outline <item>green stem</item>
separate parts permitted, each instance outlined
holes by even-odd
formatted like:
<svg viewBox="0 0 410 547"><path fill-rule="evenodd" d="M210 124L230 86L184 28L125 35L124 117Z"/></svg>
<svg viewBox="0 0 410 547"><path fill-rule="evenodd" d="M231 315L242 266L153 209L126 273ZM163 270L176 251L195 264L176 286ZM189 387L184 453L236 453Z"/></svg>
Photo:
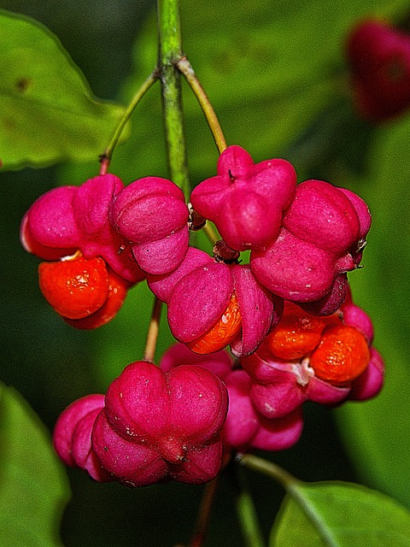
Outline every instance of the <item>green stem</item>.
<svg viewBox="0 0 410 547"><path fill-rule="evenodd" d="M194 93L204 113L218 149L219 153L221 153L228 147L221 127L218 119L210 101L196 75L190 63L185 56L178 61L177 66L186 79Z"/></svg>
<svg viewBox="0 0 410 547"><path fill-rule="evenodd" d="M210 243L213 245L220 239L215 229L207 222L203 229L203 230L207 237Z"/></svg>
<svg viewBox="0 0 410 547"><path fill-rule="evenodd" d="M157 68L145 81L137 91L126 109L123 116L112 137L110 142L101 156L100 155L101 161L100 175L106 174L112 157L113 152L123 131L131 116L135 108L145 94L156 81L160 77Z"/></svg>
<svg viewBox="0 0 410 547"><path fill-rule="evenodd" d="M289 496L293 498L294 502L297 503L308 519L316 529L319 535L323 540L324 544L331 546L337 544L331 531L323 520L322 516L309 497L306 495L303 487L305 483L299 480L280 467L273 463L249 454L236 458L240 463L252 469L260 472L272 478L281 484L284 488Z"/></svg>
<svg viewBox="0 0 410 547"><path fill-rule="evenodd" d="M181 32L179 14L179 0L157 0L158 20L159 48L159 68L162 87L163 112L167 145L168 161L171 178L183 191L188 201L190 193L185 137L183 121L180 73L175 65L182 56Z"/></svg>
<svg viewBox="0 0 410 547"><path fill-rule="evenodd" d="M269 476L281 484L284 489L289 493L302 483L278 465L258 457L252 454L245 454L237 457L237 461L249 468L257 471Z"/></svg>
<svg viewBox="0 0 410 547"><path fill-rule="evenodd" d="M251 496L249 491L247 482L244 474L233 463L232 461L231 468L235 492L236 509L246 547L265 547L265 543L258 522L256 510Z"/></svg>

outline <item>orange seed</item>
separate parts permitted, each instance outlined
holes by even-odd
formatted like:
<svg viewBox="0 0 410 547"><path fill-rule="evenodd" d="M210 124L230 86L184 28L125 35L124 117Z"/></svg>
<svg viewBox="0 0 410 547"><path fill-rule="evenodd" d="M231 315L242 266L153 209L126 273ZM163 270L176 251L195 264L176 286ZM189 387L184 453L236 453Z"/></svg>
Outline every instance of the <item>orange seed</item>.
<svg viewBox="0 0 410 547"><path fill-rule="evenodd" d="M292 360L299 359L312 351L319 344L322 333L326 325L325 321L302 312L301 315L292 314L284 316L279 323L267 336L264 342L265 346L274 356L284 360Z"/></svg>
<svg viewBox="0 0 410 547"><path fill-rule="evenodd" d="M203 354L213 353L222 349L233 342L240 330L241 326L241 316L238 302L235 293L233 293L229 304L221 317L214 326L199 338L190 342L186 343L187 347L196 353Z"/></svg>
<svg viewBox="0 0 410 547"><path fill-rule="evenodd" d="M42 262L39 267L39 282L41 291L46 299L56 312L65 318L74 319L79 319L89 316L101 308L107 299L109 283L105 261L101 258L86 259L81 256L72 259L55 262Z"/></svg>
<svg viewBox="0 0 410 547"><path fill-rule="evenodd" d="M370 352L365 338L359 331L352 327L344 325L331 325L325 329L320 342L317 348L311 356L310 365L314 370L317 377L330 383L336 385L343 385L357 378L367 368L370 358Z"/></svg>
<svg viewBox="0 0 410 547"><path fill-rule="evenodd" d="M123 305L130 284L111 270L110 268L107 268L108 274L108 294L105 302L97 311L86 317L79 319L72 319L64 318L65 322L76 328L84 330L90 330L95 329L111 321Z"/></svg>

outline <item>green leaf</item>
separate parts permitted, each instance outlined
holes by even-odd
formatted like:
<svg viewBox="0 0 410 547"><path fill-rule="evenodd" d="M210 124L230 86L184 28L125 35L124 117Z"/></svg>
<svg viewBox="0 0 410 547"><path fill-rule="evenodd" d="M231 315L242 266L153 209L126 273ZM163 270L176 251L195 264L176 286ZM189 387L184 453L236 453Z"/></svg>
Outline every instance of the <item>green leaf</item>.
<svg viewBox="0 0 410 547"><path fill-rule="evenodd" d="M332 482L314 483L315 484L300 483L292 487L293 493L286 496L271 533L269 547L360 547L410 547L410 513L396 502L380 493L356 484Z"/></svg>
<svg viewBox="0 0 410 547"><path fill-rule="evenodd" d="M410 146L410 115L377 130L368 158L369 174L360 186L360 193L367 200L373 215L373 226L368 238L368 245L364 254L364 270L351 276L354 298L372 317L376 333L375 344L384 358L386 365L386 381L382 393L374 400L364 404L348 404L339 409L336 414L348 453L364 480L395 497L410 507L410 468L409 464L410 444L410 417L409 410L410 372L408 355L410 294L408 288L410 265L410 196L409 191L410 165L407 159Z"/></svg>
<svg viewBox="0 0 410 547"><path fill-rule="evenodd" d="M0 544L30 547L57 547L61 546L58 534L59 523L63 509L69 498L70 490L63 466L59 461L52 448L50 439L43 425L24 399L13 389L0 384Z"/></svg>
<svg viewBox="0 0 410 547"><path fill-rule="evenodd" d="M123 108L118 105L98 101L93 97L85 78L54 35L35 21L0 10L0 157L4 168L15 169L30 166L38 167L70 159L78 161L98 160L98 155L103 152L123 112Z"/></svg>

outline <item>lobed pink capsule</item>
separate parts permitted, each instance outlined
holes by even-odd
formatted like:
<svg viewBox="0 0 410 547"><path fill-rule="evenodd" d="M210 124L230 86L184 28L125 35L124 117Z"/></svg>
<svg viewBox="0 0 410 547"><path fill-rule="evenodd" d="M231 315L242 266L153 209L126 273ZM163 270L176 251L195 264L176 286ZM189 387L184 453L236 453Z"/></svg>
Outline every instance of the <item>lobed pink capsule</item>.
<svg viewBox="0 0 410 547"><path fill-rule="evenodd" d="M128 366L110 386L107 392L105 407L97 419L92 438L93 448L104 468L119 481L130 486L144 486L155 482L172 479L195 484L206 482L215 477L221 467L222 445L219 434L225 420L228 404L226 388L216 375L201 367L183 365L165 372L151 363L140 361Z"/></svg>
<svg viewBox="0 0 410 547"><path fill-rule="evenodd" d="M232 369L233 363L228 353L224 351L220 351L213 354L200 356L192 352L182 344L176 344L167 350L162 359L160 365L162 369L167 370L171 367L177 367L181 365L198 365L212 372L222 379L227 389L229 397L229 407L222 433L223 444L226 452L235 451L246 451L256 448L266 450L282 450L290 447L299 439L303 426L303 421L300 408L283 418L267 419L257 411L252 402L250 395L252 384L252 378L242 369Z"/></svg>
<svg viewBox="0 0 410 547"><path fill-rule="evenodd" d="M149 274L160 275L171 272L176 269L184 257L188 248L188 209L185 203L184 196L179 187L169 180L157 177L146 177L133 182L116 195L110 206L110 222L115 229L131 246L134 257L141 268Z"/></svg>
<svg viewBox="0 0 410 547"><path fill-rule="evenodd" d="M214 222L225 242L233 249L240 251L248 249L263 249L278 236L281 225L283 212L290 204L294 195L296 183L296 172L290 163L282 159L266 160L255 164L249 154L241 147L234 145L228 147L218 158L217 175L201 182L191 193L191 202L196 212Z"/></svg>
<svg viewBox="0 0 410 547"><path fill-rule="evenodd" d="M346 295L346 284L345 273L356 268L360 262L367 232L370 226L371 217L367 207L363 200L351 192L343 191L324 181L309 180L300 184L296 190L295 198L283 217L282 228L276 240L264 251L253 251L251 255L251 267L256 279L270 291L287 300L302 303L314 303L318 301L316 312L333 313L342 303Z"/></svg>
<svg viewBox="0 0 410 547"><path fill-rule="evenodd" d="M111 480L110 475L104 470L93 449L91 441L91 436L95 421L98 415L104 406L104 395L96 394L83 397L70 404L62 413L59 417L55 426L53 434L53 445L58 455L66 465L83 469L87 471L92 478L98 481L103 482Z"/></svg>
<svg viewBox="0 0 410 547"><path fill-rule="evenodd" d="M229 321L229 307L234 296L240 316L240 328L234 338L226 340L221 338L221 344L213 346L208 352L216 351L230 344L233 353L237 356L253 352L259 345L273 324L278 323L282 310L281 299L272 295L257 282L248 265L229 265L217 262L201 251L190 248L185 258L177 269L169 275L158 278L150 276L148 280L149 285L153 293L168 304L168 320L171 331L177 340L190 344L201 340L221 319ZM214 333L217 338L219 333Z"/></svg>

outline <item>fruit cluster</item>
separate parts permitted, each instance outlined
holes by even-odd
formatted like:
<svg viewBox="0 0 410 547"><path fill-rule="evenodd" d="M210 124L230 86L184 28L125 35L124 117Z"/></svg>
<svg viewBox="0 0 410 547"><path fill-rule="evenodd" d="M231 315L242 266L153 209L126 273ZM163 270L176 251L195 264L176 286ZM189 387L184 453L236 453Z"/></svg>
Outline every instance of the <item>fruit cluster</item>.
<svg viewBox="0 0 410 547"><path fill-rule="evenodd" d="M145 278L155 297L167 304L169 326L178 343L164 355L158 367L143 360L128 365L104 395L89 395L73 403L62 413L54 433L55 449L66 464L84 468L96 481L115 480L130 486L142 486L171 479L197 484L214 478L231 452L256 449L281 450L297 442L303 427L301 407L306 400L334 406L348 399L362 400L375 396L383 384L384 366L379 354L372 348L373 330L369 317L352 302L346 273L359 265L371 221L367 205L356 194L323 181L309 180L297 185L295 169L285 160L277 159L254 163L250 155L239 146L230 146L219 156L217 175L201 182L191 193L191 204L186 204L181 190L169 180L148 176L125 187L117 177L103 174L77 187L66 186L50 191L34 203L22 222L21 237L24 247L48 262L40 264L40 287L47 300L67 322L80 328L93 328L109 321L117 312L129 287ZM189 229L195 225L194 218L213 222L223 239L215 245L213 257L189 244ZM249 264L240 263L240 252L250 251Z"/></svg>
<svg viewBox="0 0 410 547"><path fill-rule="evenodd" d="M288 448L298 441L303 429L302 404L309 400L332 407L348 400L364 400L375 396L382 388L384 373L383 361L377 351L371 347L373 331L369 317L348 299L336 314L324 317L312 316L293 303L286 303L282 319L269 334L256 352L235 362L225 350L205 355L194 353L183 344L175 344L164 354L159 366L143 361L130 364L110 386L106 395L91 395L75 401L60 416L54 432L54 447L65 464L85 469L96 481L116 480L127 486L143 486L172 479L194 484L208 481L215 477L232 451L241 452L257 449L275 451Z"/></svg>

